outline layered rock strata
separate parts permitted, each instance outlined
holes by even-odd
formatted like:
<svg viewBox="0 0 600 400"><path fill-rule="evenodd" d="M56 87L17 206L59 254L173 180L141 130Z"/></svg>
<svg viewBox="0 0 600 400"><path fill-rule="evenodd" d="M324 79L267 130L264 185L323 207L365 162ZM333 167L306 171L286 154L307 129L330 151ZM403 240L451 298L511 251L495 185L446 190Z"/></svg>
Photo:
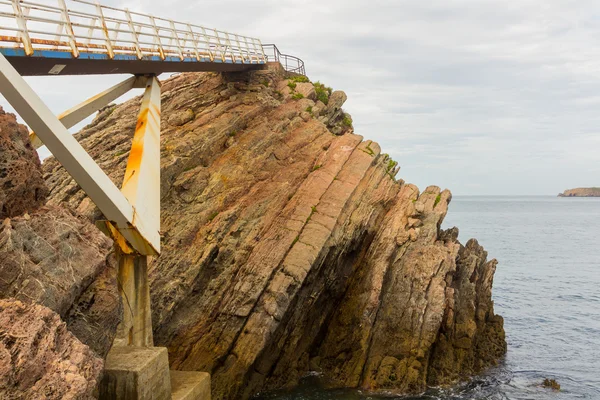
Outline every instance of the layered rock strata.
<svg viewBox="0 0 600 400"><path fill-rule="evenodd" d="M440 231L452 194L432 185L421 193L415 186L396 180L397 163L381 152L378 145L354 133L351 118L342 109L346 94L296 79L286 80L283 71L275 69L244 74L182 74L162 82L161 182L163 253L151 265L153 321L156 345L168 346L172 369L210 371L214 399L246 398L261 391L294 385L309 371L319 371L331 385L363 388L375 392L418 392L430 385L445 384L482 371L504 354L506 347L501 317L494 315L490 289L496 264L474 240L462 247L457 240L458 230ZM140 98L104 110L76 137L116 183L122 181ZM52 159L43 164L52 204L66 204L91 219L100 218L98 211L62 168Z"/></svg>

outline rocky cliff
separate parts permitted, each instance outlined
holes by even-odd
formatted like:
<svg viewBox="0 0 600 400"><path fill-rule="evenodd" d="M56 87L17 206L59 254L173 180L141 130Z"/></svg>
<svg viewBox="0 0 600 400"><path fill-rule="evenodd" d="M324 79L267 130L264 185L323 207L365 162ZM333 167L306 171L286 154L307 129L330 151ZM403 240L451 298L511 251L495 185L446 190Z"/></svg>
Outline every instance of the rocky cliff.
<svg viewBox="0 0 600 400"><path fill-rule="evenodd" d="M108 257L112 244L89 221L62 207L44 205L48 189L43 179L39 158L29 143L27 128L17 124L15 116L0 110L0 216L3 220L0 226L0 399L72 399L93 398L102 373L103 359L111 346L121 314L121 305L116 284L114 265Z"/></svg>
<svg viewBox="0 0 600 400"><path fill-rule="evenodd" d="M429 385L444 384L478 372L495 361L506 351L501 318L494 315L490 289L496 264L474 240L463 247L457 242L457 231L441 232L440 227L452 195L433 186L420 193L416 187L395 179L398 167L376 144L353 133L350 117L341 110L346 94L297 78L287 81L280 70L270 70L244 74L182 74L164 82L162 100L161 178L163 253L151 266L153 318L156 344L167 346L173 369L211 371L214 399L244 398L263 390L292 385L308 371L321 371L333 386L359 387L374 391L417 392ZM120 106L107 108L77 138L117 183L122 179L140 99L134 99ZM53 204L66 204L92 219L100 216L91 203L56 162L50 160L43 166Z"/></svg>
<svg viewBox="0 0 600 400"><path fill-rule="evenodd" d="M347 95L301 78L286 79L282 70L274 69L246 74L182 74L162 82L161 177L163 252L151 265L151 289L155 343L168 348L172 369L211 371L214 399L246 398L260 391L291 386L310 371L319 371L330 386L360 387L375 392L419 392L429 385L447 384L479 372L499 359L506 350L502 318L494 314L491 290L496 260L487 261L487 254L473 239L463 246L457 241L458 229L440 230L452 194L433 185L420 192L415 186L396 179L398 164L380 151L379 145L353 133L351 117L341 109ZM140 101L138 97L118 106L107 107L76 137L117 184L122 179ZM91 220L101 217L95 207L54 159L43 164L44 177L50 191L48 208L66 206ZM92 282L97 282L101 274L93 274Z"/></svg>
<svg viewBox="0 0 600 400"><path fill-rule="evenodd" d="M600 187L593 187L591 188L580 188L570 189L563 192L558 195L558 197L600 197Z"/></svg>

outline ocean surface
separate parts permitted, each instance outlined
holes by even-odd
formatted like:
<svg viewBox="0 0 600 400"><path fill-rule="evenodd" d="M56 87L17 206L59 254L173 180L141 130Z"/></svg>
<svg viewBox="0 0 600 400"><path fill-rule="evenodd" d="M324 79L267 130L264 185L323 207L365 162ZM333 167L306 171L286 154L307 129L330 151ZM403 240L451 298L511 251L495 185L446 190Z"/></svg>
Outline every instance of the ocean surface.
<svg viewBox="0 0 600 400"><path fill-rule="evenodd" d="M492 400L583 399L600 399L600 198L560 198L549 196L522 196L518 197L484 196L454 196L443 228L457 226L460 230L459 238L463 244L470 238L475 237L486 249L490 258L496 258L499 262L495 276L493 294L496 312L504 317L509 352L503 362L483 375L449 390L432 389L419 396L391 397L409 400L429 400L488 399ZM352 390L328 391L321 388L318 377L309 377L294 391L264 395L261 399L294 400L360 400L377 398ZM545 378L557 379L562 391L556 392L539 386Z"/></svg>

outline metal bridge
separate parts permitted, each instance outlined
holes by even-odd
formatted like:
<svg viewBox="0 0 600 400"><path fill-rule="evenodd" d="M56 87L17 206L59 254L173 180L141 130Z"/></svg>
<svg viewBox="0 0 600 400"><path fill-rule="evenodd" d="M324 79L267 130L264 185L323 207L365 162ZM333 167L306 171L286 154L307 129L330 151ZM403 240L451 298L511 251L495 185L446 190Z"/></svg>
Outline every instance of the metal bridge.
<svg viewBox="0 0 600 400"><path fill-rule="evenodd" d="M305 75L304 64L298 57L282 54L275 45L263 45L259 39L226 32L81 0L70 0L68 8L65 0L0 0L0 92L35 133L31 132L30 137L35 147L46 146L102 212L106 220L99 223L100 228L114 239L119 262L119 280L126 304L130 305L132 311L124 314L122 339L126 345L152 346L149 292L147 277L147 257L160 255L160 84L156 76L166 72L217 71L244 71L264 68L269 61L280 62L286 70ZM123 182L120 189L114 184L69 132L69 129L135 87L145 89ZM133 76L57 116L53 114L22 77L29 75L88 75L92 74L129 74Z"/></svg>
<svg viewBox="0 0 600 400"><path fill-rule="evenodd" d="M82 0L72 0L72 7L68 8L65 0L54 0L56 4L39 3L27 0L0 0L0 51L22 75L78 75L101 74L157 74L166 72L213 71L237 71L260 68L268 61L279 61L293 72L304 73L304 65L298 58L281 54L275 45L263 46L259 39L221 31L189 23L184 23L124 9L120 9Z"/></svg>

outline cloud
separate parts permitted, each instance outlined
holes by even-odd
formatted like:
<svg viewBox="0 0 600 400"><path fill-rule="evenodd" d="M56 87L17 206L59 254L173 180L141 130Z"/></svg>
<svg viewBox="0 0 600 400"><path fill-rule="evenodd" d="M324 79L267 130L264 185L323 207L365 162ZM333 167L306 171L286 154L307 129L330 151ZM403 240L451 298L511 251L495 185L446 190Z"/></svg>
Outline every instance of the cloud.
<svg viewBox="0 0 600 400"><path fill-rule="evenodd" d="M508 0L402 1L310 0L302 2L288 0L252 2L237 0L194 2L175 0L166 5L159 0L118 2L111 0L108 4L258 37L265 43L276 43L282 51L304 58L310 78L347 92L349 99L345 107L353 116L357 133L379 142L385 152L397 159L403 168L398 176L423 188L430 184L448 187L456 194L554 194L571 186L598 185L598 146L600 142L600 45L596 43L600 33L600 3L588 0ZM117 82L121 77L31 78L30 82L56 113Z"/></svg>

